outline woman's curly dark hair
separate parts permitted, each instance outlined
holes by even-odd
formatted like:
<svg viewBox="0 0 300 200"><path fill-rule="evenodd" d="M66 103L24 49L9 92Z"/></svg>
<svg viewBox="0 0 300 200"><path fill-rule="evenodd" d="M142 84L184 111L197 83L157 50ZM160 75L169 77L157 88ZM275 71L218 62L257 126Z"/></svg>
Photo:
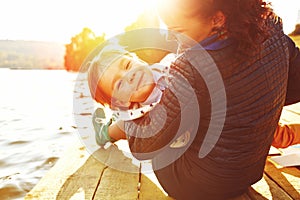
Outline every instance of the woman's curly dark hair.
<svg viewBox="0 0 300 200"><path fill-rule="evenodd" d="M209 0L213 5L210 10L206 10L206 15L211 16L217 11L223 12L226 18L225 24L223 28L227 33L228 36L235 39L238 43L240 49L250 49L254 47L268 37L270 33L269 29L266 25L268 20L272 19L276 20L277 18L272 9L271 4L266 2L262 0Z"/></svg>

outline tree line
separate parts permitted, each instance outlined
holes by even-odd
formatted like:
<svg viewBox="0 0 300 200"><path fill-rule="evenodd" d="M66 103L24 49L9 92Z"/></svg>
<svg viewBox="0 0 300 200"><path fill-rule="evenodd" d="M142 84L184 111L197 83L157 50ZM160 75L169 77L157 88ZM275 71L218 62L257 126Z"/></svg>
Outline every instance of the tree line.
<svg viewBox="0 0 300 200"><path fill-rule="evenodd" d="M300 24L296 24L295 26L295 30L291 33L288 35L293 36L299 36L300 34Z"/></svg>
<svg viewBox="0 0 300 200"><path fill-rule="evenodd" d="M104 32L101 36L96 36L92 30L88 28L83 28L82 32L72 37L70 43L65 45L66 51L64 58L64 66L67 71L79 71L84 60L91 51L106 40ZM126 32L141 28L159 28L159 20L154 11L148 10L143 13L138 17L136 21L124 28L125 32ZM140 58L149 63L159 62L168 52L163 50L151 49L142 49L144 50L139 50L135 52ZM300 24L297 24L294 31L289 34L293 39L300 35ZM122 37L120 43L122 43L122 39L125 40ZM296 42L298 45L298 39Z"/></svg>
<svg viewBox="0 0 300 200"><path fill-rule="evenodd" d="M95 48L106 40L104 32L101 36L96 36L94 32L90 28L84 27L82 31L71 38L71 42L65 45L66 51L64 58L64 66L67 71L84 71L84 69L80 69L82 64L89 53ZM154 11L148 10L150 11L146 11L139 16L136 21L124 28L125 32L126 32L141 28L159 28L159 20ZM135 52L139 57L149 63L159 62L168 52L162 50L152 49L146 49L144 50L139 50ZM122 43L122 38L121 38L119 43Z"/></svg>

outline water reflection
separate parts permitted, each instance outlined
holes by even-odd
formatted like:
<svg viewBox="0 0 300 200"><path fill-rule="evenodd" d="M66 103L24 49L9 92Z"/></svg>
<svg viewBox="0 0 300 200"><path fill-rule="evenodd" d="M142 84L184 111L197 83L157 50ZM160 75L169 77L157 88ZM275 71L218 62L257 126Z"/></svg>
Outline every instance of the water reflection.
<svg viewBox="0 0 300 200"><path fill-rule="evenodd" d="M16 70L0 69L0 78L1 82L0 87L1 96L0 101L0 182L0 199L23 199L26 193L32 189L40 179L56 162L63 153L65 149L72 145L75 140L78 140L76 126L73 120L72 114L74 81L77 75L63 71L32 70Z"/></svg>

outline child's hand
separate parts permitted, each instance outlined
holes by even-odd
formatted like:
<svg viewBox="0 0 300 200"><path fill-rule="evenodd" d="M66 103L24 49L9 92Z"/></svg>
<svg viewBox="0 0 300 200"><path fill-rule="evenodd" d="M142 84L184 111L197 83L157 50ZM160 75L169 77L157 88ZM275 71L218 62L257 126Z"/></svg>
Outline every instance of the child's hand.
<svg viewBox="0 0 300 200"><path fill-rule="evenodd" d="M108 128L111 123L112 123L112 119L110 119L108 120L105 115L104 109L102 108L97 108L94 113L92 119L95 132L95 136L97 144L102 147L108 142L112 141L108 133Z"/></svg>

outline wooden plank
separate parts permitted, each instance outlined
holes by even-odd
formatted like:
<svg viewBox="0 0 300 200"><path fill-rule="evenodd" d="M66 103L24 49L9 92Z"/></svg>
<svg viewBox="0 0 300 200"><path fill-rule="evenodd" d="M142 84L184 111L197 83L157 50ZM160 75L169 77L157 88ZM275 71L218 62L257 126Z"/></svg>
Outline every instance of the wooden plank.
<svg viewBox="0 0 300 200"><path fill-rule="evenodd" d="M300 170L298 168L294 167L286 167L288 168L284 168L280 169L280 170L285 177L289 182L290 183L293 185L294 189L298 191L298 195L300 191Z"/></svg>
<svg viewBox="0 0 300 200"><path fill-rule="evenodd" d="M247 193L246 193L250 200L265 200L266 198L256 190L252 187L249 187Z"/></svg>
<svg viewBox="0 0 300 200"><path fill-rule="evenodd" d="M285 106L282 111L280 119L281 122L286 124L295 123L300 123L300 103L296 103L289 106Z"/></svg>
<svg viewBox="0 0 300 200"><path fill-rule="evenodd" d="M27 194L25 198L26 200L39 199L45 199L49 200L54 199L60 200L58 199L91 199L95 192L100 175L101 171L106 167L98 161L92 156L88 154L83 146L78 142L75 147L67 151L64 157L60 158L53 168L47 173L31 191Z"/></svg>
<svg viewBox="0 0 300 200"><path fill-rule="evenodd" d="M37 199L122 199L161 199L172 200L163 191L159 184L144 175L140 173L140 168L132 164L132 159L125 156L114 144L107 149L99 149L90 156L81 144L76 144L80 147L70 149L41 180L25 197L26 200ZM268 199L300 199L300 172L296 167L278 169L272 162L266 161L265 174L262 180L253 185L248 192L233 200Z"/></svg>
<svg viewBox="0 0 300 200"><path fill-rule="evenodd" d="M237 197L228 199L226 200L252 200L247 193L245 193Z"/></svg>
<svg viewBox="0 0 300 200"><path fill-rule="evenodd" d="M259 181L253 185L252 184L252 189L249 190L247 194L249 195L251 199L256 200L274 199L275 200L291 200L292 198L281 188L272 180L265 174L264 174L263 178Z"/></svg>
<svg viewBox="0 0 300 200"><path fill-rule="evenodd" d="M265 168L265 173L273 180L282 188L294 199L300 199L300 170L294 167L284 168L278 169L278 165L277 167L272 161L267 160Z"/></svg>
<svg viewBox="0 0 300 200"><path fill-rule="evenodd" d="M95 195L95 199L106 199L125 200L123 199L130 200L134 200L138 199L139 174L135 173L133 173L123 172L112 168L108 168L106 169L105 169L100 181L100 184Z"/></svg>
<svg viewBox="0 0 300 200"><path fill-rule="evenodd" d="M101 176L100 182L94 197L94 199L104 199L125 200L123 199L130 200L134 200L138 199L139 195L138 189L139 183L139 171L140 171L138 167L132 164L132 160L124 156L124 154L114 146L112 146L105 151L98 152L97 158L103 158L103 154L107 154L109 151L109 156L104 160L102 160L108 167L104 170Z"/></svg>
<svg viewBox="0 0 300 200"><path fill-rule="evenodd" d="M152 182L148 177L142 174L141 176L140 185L140 200L151 200L155 199L160 200L171 200L174 199L164 194L159 187Z"/></svg>
<svg viewBox="0 0 300 200"><path fill-rule="evenodd" d="M162 200L171 200L174 198L169 197L160 184L153 170L152 166L151 161L145 161L141 162L141 172L143 173L140 178L140 199L143 200L161 199Z"/></svg>
<svg viewBox="0 0 300 200"><path fill-rule="evenodd" d="M300 102L298 103L297 103L287 106L284 107L285 110L292 110L294 112L299 114L300 116Z"/></svg>

